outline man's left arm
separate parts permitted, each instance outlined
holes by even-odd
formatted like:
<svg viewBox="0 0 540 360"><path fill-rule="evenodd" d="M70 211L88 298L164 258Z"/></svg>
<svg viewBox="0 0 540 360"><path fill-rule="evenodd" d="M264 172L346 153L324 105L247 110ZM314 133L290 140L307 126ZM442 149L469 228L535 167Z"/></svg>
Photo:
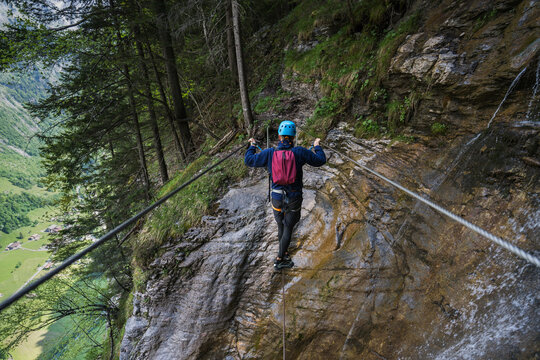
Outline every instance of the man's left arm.
<svg viewBox="0 0 540 360"><path fill-rule="evenodd" d="M318 137L314 142L314 150L315 152L310 151L306 149L305 156L306 154L306 163L312 166L319 167L325 164L326 162L326 156L322 148L319 144L320 140Z"/></svg>

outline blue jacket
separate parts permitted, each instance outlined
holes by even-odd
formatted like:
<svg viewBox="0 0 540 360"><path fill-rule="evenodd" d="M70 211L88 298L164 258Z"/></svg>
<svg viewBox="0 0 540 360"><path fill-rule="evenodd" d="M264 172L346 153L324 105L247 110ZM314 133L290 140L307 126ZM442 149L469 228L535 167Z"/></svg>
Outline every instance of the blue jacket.
<svg viewBox="0 0 540 360"><path fill-rule="evenodd" d="M287 149L291 149L295 156L296 168L296 179L294 183L290 185L277 185L272 180L272 189L283 190L287 192L289 198L293 198L302 196L302 191L303 185L302 181L303 177L303 173L302 166L306 164L317 167L323 166L326 162L326 156L321 146L314 146L315 153L303 147L295 147L287 141L280 141L277 148L278 150ZM266 149L256 155L256 146L250 146L245 155L245 165L252 167L266 167L271 175L272 171L271 166L272 164L272 157L275 150L274 148ZM272 192L272 198L279 200L282 200L282 195L277 193Z"/></svg>

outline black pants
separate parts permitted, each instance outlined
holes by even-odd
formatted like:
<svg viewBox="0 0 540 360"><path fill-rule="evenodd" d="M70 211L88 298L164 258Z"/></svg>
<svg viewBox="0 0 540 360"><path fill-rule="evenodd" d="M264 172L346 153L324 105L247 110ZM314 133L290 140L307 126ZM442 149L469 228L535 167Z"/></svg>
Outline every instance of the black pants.
<svg viewBox="0 0 540 360"><path fill-rule="evenodd" d="M299 222L301 215L302 196L288 201L286 198L282 201L272 199L273 213L278 226L278 230L279 250L278 257L282 259L287 251L291 241L294 226ZM282 211L276 211L276 209L280 209Z"/></svg>

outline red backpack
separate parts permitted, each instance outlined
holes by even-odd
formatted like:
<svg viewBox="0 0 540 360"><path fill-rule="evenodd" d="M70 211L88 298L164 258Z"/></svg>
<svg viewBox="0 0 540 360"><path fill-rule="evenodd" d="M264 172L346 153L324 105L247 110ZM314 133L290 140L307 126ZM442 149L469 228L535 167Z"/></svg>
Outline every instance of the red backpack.
<svg viewBox="0 0 540 360"><path fill-rule="evenodd" d="M272 157L272 179L275 184L282 185L289 185L294 183L296 179L296 165L294 153L290 150L275 150Z"/></svg>

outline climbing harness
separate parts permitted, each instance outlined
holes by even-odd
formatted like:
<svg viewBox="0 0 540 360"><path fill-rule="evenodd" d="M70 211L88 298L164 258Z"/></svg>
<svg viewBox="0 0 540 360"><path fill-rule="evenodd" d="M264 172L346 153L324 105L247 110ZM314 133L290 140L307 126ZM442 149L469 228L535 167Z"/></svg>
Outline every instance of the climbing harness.
<svg viewBox="0 0 540 360"><path fill-rule="evenodd" d="M284 190L272 189L272 193L275 193L283 195L282 196L280 203L281 208L276 208L272 202L272 207L275 211L282 212L283 214L291 212L297 212L301 211L301 206L297 207L291 207L290 204L292 203L294 204L295 199L291 199L287 196L287 192Z"/></svg>
<svg viewBox="0 0 540 360"><path fill-rule="evenodd" d="M335 149L327 144L324 144L327 148L349 160L362 169L376 176L397 188L403 191L409 195L434 209L446 216L460 223L470 229L483 236L529 262L539 267L540 267L540 259L528 253L516 246L501 238L496 236L477 226L467 221L461 217L422 197L418 194L389 179L381 174L361 164L350 157Z"/></svg>
<svg viewBox="0 0 540 360"><path fill-rule="evenodd" d="M86 248L80 252L73 255L67 259L62 263L34 282L21 289L4 301L0 303L0 312L47 281L72 264L96 248L100 246L119 232L123 230L163 203L183 189L188 186L201 177L241 150L245 148L245 144L242 144L222 159L198 174L163 197L113 229Z"/></svg>

